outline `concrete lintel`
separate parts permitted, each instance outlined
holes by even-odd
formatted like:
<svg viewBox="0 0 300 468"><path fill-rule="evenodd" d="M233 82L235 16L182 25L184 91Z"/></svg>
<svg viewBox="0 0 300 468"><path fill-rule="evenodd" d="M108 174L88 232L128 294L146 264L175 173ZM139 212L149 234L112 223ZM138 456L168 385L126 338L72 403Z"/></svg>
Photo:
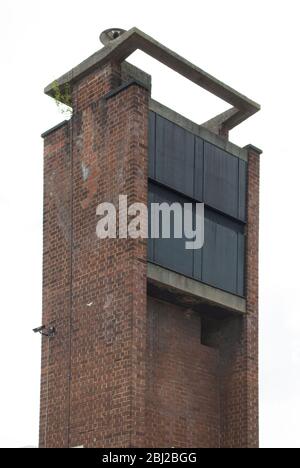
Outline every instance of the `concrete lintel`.
<svg viewBox="0 0 300 468"><path fill-rule="evenodd" d="M214 132L207 128L192 121L171 109L156 101L151 98L149 106L150 110L160 115L166 119L180 126L186 130L203 139L208 142L233 155L247 162L248 160L248 153L247 149L242 148L237 145L218 135Z"/></svg>
<svg viewBox="0 0 300 468"><path fill-rule="evenodd" d="M189 296L193 300L187 301L191 306L199 304L206 303L212 306L222 308L234 313L242 314L246 314L246 300L243 298L215 288L193 279L184 276L180 274L176 273L154 264L148 262L148 280L167 289L170 292L177 292L181 295Z"/></svg>
<svg viewBox="0 0 300 468"><path fill-rule="evenodd" d="M122 62L138 49L151 56L183 76L193 82L235 107L239 110L237 124L234 120L236 116L233 116L231 120L231 127L234 126L260 110L260 105L240 93L193 64L144 33L137 28L132 28L111 42L106 46L91 56L57 80L58 86L62 86L67 83L72 83L96 68L104 65L109 62ZM45 89L45 94L53 95L53 84L49 84Z"/></svg>

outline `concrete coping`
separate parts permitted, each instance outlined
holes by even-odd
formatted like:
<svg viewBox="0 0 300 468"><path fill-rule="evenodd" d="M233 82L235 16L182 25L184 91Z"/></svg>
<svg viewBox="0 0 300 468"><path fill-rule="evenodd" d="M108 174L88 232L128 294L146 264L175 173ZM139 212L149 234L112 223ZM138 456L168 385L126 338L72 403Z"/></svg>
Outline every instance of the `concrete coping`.
<svg viewBox="0 0 300 468"><path fill-rule="evenodd" d="M239 296L226 292L180 274L174 272L152 263L148 262L147 273L148 279L165 287L197 299L198 298L200 303L206 302L211 305L220 307L239 314L246 314L246 300Z"/></svg>
<svg viewBox="0 0 300 468"><path fill-rule="evenodd" d="M246 150L247 150L248 154L250 152L254 153L253 152L259 155L261 155L263 152L263 150L251 144L249 144L243 148Z"/></svg>
<svg viewBox="0 0 300 468"><path fill-rule="evenodd" d="M131 79L128 81L123 83L118 87L112 90L105 95L104 98L105 99L107 100L117 95L130 87L135 85L143 88L147 90L149 90L148 89L143 82L141 82L135 79Z"/></svg>
<svg viewBox="0 0 300 468"><path fill-rule="evenodd" d="M50 134L54 132L64 126L69 122L69 120L65 120L61 122L49 129L43 133L41 135L42 138L45 138Z"/></svg>

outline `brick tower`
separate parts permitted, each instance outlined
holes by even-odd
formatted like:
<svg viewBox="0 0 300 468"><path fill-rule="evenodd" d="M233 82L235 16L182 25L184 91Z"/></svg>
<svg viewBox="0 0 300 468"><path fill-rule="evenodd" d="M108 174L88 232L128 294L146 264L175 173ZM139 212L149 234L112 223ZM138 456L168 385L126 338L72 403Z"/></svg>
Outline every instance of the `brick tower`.
<svg viewBox="0 0 300 468"><path fill-rule="evenodd" d="M44 251L43 274L43 325L56 328L54 336L43 336L42 353L40 428L40 447L167 447L254 448L258 446L258 242L259 220L259 165L261 151L252 145L241 148L228 141L228 131L259 110L260 106L208 74L134 27L128 31L116 30L104 33L104 47L57 80L63 97L66 84L71 89L73 117L44 133ZM118 205L119 195L128 195L128 204L168 201L205 203L205 244L202 250L184 250L183 239L100 239L96 236L97 206L104 201ZM138 48L232 105L231 109L200 126L151 99L151 77L125 61ZM46 94L53 96L53 84L45 89Z"/></svg>

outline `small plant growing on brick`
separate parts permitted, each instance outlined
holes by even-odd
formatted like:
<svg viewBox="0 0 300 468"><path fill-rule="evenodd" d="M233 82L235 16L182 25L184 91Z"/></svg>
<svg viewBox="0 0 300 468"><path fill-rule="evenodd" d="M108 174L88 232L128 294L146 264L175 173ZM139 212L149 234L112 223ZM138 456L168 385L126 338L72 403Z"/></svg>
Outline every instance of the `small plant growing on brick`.
<svg viewBox="0 0 300 468"><path fill-rule="evenodd" d="M55 100L56 104L59 109L61 113L69 117L73 116L72 115L72 101L71 88L69 83L67 83L62 87L59 86L57 81L54 81L52 85L53 96Z"/></svg>

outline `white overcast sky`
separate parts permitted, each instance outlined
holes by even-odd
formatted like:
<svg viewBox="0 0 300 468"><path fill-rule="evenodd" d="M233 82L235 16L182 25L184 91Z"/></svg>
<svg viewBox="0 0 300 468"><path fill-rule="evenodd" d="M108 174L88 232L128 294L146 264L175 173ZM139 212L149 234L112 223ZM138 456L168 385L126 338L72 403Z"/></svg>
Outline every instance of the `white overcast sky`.
<svg viewBox="0 0 300 468"><path fill-rule="evenodd" d="M40 134L63 119L52 100L43 94L43 87L100 48L98 37L101 31L110 27L128 28L136 26L215 76L261 104L263 110L231 132L232 141L242 146L251 143L265 150L261 162L260 349L260 414L262 447L300 447L300 362L299 211L300 164L299 143L299 96L300 74L299 58L300 30L299 0L209 0L161 1L113 0L75 0L27 1L1 0L0 9L1 159L0 208L1 219L0 242L0 324L1 328L0 351L0 447L37 446L38 435L40 358L40 339L30 331L41 323L42 267L42 205L43 149ZM225 109L224 103L139 52L130 60L153 75L153 97L199 123L204 121Z"/></svg>

